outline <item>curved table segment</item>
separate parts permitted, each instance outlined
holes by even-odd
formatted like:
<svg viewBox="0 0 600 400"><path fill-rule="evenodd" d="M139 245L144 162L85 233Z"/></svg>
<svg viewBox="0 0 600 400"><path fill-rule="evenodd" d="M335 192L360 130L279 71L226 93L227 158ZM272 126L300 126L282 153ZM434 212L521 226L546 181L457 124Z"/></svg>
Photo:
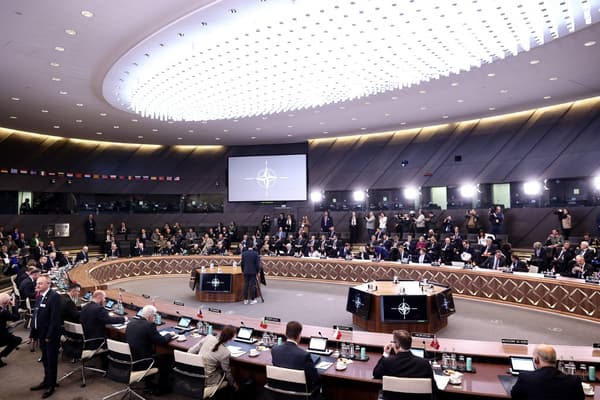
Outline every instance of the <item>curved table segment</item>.
<svg viewBox="0 0 600 400"><path fill-rule="evenodd" d="M392 280L394 275L403 280L420 280L424 279L450 286L457 296L525 307L600 322L600 285L587 283L582 280L562 277L547 278L540 274L518 273L506 273L484 269L469 270L450 266L436 266L390 262L350 261L339 259L322 259L283 257L261 257L262 265L268 277L276 277L330 281L352 284L362 283L374 280ZM216 265L230 265L235 261L239 262L239 257L231 256L171 256L167 257L146 257L110 260L78 266L71 271L71 278L78 281L86 289L105 288L107 283L115 280L165 274L190 274L193 269L208 265L212 262Z"/></svg>

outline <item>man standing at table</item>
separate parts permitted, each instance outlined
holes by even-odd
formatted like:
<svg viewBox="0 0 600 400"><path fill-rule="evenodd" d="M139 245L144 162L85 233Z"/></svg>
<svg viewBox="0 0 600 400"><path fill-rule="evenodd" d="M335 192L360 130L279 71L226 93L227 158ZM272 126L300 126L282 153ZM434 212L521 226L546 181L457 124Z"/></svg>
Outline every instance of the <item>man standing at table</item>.
<svg viewBox="0 0 600 400"><path fill-rule="evenodd" d="M566 399L573 400L583 400L585 396L582 386L580 377L573 375L566 375L556 369L556 352L554 348L548 345L541 344L536 347L533 353L534 363L536 370L531 372L521 372L518 377L517 381L511 391L511 398L517 400L562 400Z"/></svg>
<svg viewBox="0 0 600 400"><path fill-rule="evenodd" d="M260 271L260 258L255 248L251 246L246 250L242 252L241 261L241 268L244 275L244 285L243 289L244 299L244 304L257 304L256 295L256 288L258 279L258 275Z"/></svg>
<svg viewBox="0 0 600 400"><path fill-rule="evenodd" d="M410 333L405 330L396 330L392 332L393 338L391 342L385 345L383 354L373 370L373 377L380 380L384 376L389 376L411 378L430 378L432 382L432 387L435 391L436 387L432 368L428 361L422 358L413 355L410 349L412 345L412 338Z"/></svg>
<svg viewBox="0 0 600 400"><path fill-rule="evenodd" d="M58 357L61 333L61 317L62 307L60 295L51 289L51 278L47 275L42 275L37 279L36 286L36 291L40 294L36 303L33 318L33 328L37 330L42 354L42 361L44 368L44 380L38 385L31 387L31 390L45 390L41 398L50 397L54 392L56 386Z"/></svg>
<svg viewBox="0 0 600 400"><path fill-rule="evenodd" d="M309 391L321 385L320 377L316 369L312 359L309 353L298 346L301 340L302 324L296 321L289 321L286 326L286 341L281 345L273 347L271 353L273 366L299 370L304 370Z"/></svg>

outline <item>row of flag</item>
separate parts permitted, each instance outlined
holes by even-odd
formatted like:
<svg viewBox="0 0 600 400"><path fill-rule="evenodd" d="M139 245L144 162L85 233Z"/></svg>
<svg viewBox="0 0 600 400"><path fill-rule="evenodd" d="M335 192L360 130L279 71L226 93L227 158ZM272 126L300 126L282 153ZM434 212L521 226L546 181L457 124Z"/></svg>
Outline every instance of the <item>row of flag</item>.
<svg viewBox="0 0 600 400"><path fill-rule="evenodd" d="M121 175L109 174L89 173L57 172L40 170L13 168L0 168L0 174L21 175L35 176L72 179L95 179L110 180L133 181L156 181L179 182L182 178L178 176L160 176L138 175Z"/></svg>

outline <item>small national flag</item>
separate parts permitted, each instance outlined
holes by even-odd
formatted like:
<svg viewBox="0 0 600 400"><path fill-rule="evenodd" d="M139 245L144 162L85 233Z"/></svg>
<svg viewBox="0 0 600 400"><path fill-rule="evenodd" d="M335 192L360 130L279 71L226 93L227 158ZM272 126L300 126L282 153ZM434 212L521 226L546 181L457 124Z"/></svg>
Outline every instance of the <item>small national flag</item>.
<svg viewBox="0 0 600 400"><path fill-rule="evenodd" d="M263 318L261 321L259 326L263 329L266 329L268 326L266 320Z"/></svg>
<svg viewBox="0 0 600 400"><path fill-rule="evenodd" d="M199 306L196 316L198 317L196 318L202 319L203 317L202 309Z"/></svg>
<svg viewBox="0 0 600 400"><path fill-rule="evenodd" d="M333 335L336 340L340 340L342 337L342 333L338 327L336 326L335 328L334 335Z"/></svg>
<svg viewBox="0 0 600 400"><path fill-rule="evenodd" d="M440 348L440 345L437 339L437 335L436 337L435 335L430 344L430 347L437 350Z"/></svg>

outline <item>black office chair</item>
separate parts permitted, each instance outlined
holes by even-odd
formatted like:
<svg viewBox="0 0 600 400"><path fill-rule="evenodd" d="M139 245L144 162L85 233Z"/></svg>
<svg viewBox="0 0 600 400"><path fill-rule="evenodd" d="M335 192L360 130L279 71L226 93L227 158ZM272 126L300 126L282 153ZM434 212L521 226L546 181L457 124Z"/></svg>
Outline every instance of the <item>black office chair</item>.
<svg viewBox="0 0 600 400"><path fill-rule="evenodd" d="M266 370L266 374L267 382L264 386L268 394L268 398L275 400L317 399L319 395L319 388L317 387L310 389L307 384L305 372L302 370L291 369L267 365Z"/></svg>
<svg viewBox="0 0 600 400"><path fill-rule="evenodd" d="M65 340L63 343L63 355L65 348L71 348L77 353L80 365L60 378L57 382L60 382L76 372L80 372L82 381L81 387L86 387L86 378L85 371L87 370L100 373L104 376L106 371L96 368L86 366L86 362L107 350L103 348L105 342L105 338L96 338L86 339L84 333L83 329L81 324L64 321L65 336Z"/></svg>
<svg viewBox="0 0 600 400"><path fill-rule="evenodd" d="M407 378L388 376L383 376L382 383L382 390L380 399L385 400L430 400L434 399L433 385L431 378Z"/></svg>
<svg viewBox="0 0 600 400"><path fill-rule="evenodd" d="M139 360L133 361L128 343L119 342L111 339L107 339L109 367L106 375L111 379L115 381L128 384L126 388L103 397L102 400L105 400L117 395L122 395L122 399L129 394L129 397L134 396L141 400L146 399L132 389L132 385L141 381L146 377L153 375L158 373L158 368L153 368L154 362L153 358L147 358ZM146 367L141 370L137 370L136 365L142 365Z"/></svg>

